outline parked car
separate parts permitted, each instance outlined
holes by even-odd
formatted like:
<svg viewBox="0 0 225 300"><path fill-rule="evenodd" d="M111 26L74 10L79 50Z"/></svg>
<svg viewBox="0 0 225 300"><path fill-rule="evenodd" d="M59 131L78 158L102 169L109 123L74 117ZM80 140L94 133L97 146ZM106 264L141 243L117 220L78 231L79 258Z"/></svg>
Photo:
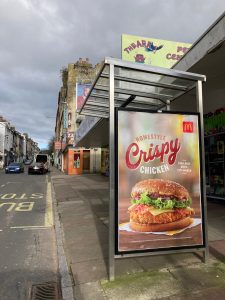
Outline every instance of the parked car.
<svg viewBox="0 0 225 300"><path fill-rule="evenodd" d="M23 173L24 171L24 165L21 163L11 162L13 163L11 163L7 166L5 168L5 173Z"/></svg>
<svg viewBox="0 0 225 300"><path fill-rule="evenodd" d="M28 174L45 174L47 171L44 165L44 163L39 163L36 162L32 163L30 166L29 164L28 170Z"/></svg>

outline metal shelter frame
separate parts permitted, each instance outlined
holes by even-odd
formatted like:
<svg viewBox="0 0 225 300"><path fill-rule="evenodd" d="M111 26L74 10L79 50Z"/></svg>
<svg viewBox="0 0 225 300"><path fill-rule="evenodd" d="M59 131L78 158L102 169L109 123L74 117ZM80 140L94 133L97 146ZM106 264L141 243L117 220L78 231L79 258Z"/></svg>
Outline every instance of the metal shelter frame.
<svg viewBox="0 0 225 300"><path fill-rule="evenodd" d="M90 90L80 111L81 115L93 116L101 118L109 118L109 140L110 160L109 171L110 180L109 227L109 279L114 281L115 273L115 258L156 255L153 253L143 253L115 255L115 164L114 160L115 148L115 107L120 107L139 108L157 111L165 110L168 111L171 109L171 103L177 100L186 93L195 90L196 104L196 110L200 115L200 138L202 142L202 148L201 150L203 178L202 177L203 191L204 215L206 221L206 205L205 170L204 147L203 112L202 83L206 81L206 76L171 69L167 69L123 61L123 60L111 58L105 58L101 68ZM206 261L208 256L208 248L207 223L204 227L205 241L205 248L185 249L181 249L172 252L191 252L202 251L204 256L204 261ZM171 251L160 251L156 254L164 254L171 253Z"/></svg>

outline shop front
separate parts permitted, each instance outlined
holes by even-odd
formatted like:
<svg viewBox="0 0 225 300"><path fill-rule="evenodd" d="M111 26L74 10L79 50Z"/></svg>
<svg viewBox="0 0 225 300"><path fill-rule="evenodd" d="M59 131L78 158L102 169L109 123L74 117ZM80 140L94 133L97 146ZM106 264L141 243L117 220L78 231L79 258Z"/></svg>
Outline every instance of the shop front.
<svg viewBox="0 0 225 300"><path fill-rule="evenodd" d="M205 151L206 173L206 188L207 198L210 199L225 200L225 108L221 108L213 113L209 113L205 115L204 119L205 137Z"/></svg>
<svg viewBox="0 0 225 300"><path fill-rule="evenodd" d="M94 149L68 147L64 152L63 157L63 171L65 174L72 175L80 175L84 173L100 173L101 169L101 149L99 148L92 148Z"/></svg>
<svg viewBox="0 0 225 300"><path fill-rule="evenodd" d="M206 83L203 85L204 105L203 104L204 122L205 148L206 188L207 198L209 202L214 199L218 201L225 201L225 170L224 168L225 158L224 154L225 150L224 146L225 144L225 74L224 70L225 60L225 13L222 14L203 34L193 45L190 49L174 67L174 69L179 70L198 73L206 75L207 79ZM184 101L179 103L178 102L174 109L180 109L180 107L184 107L188 110L192 110L194 106L194 101Z"/></svg>

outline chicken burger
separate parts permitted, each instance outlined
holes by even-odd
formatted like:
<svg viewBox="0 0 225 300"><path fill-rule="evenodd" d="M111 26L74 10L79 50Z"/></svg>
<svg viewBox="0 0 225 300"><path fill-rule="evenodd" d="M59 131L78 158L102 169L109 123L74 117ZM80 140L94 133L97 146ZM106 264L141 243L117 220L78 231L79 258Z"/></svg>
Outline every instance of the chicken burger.
<svg viewBox="0 0 225 300"><path fill-rule="evenodd" d="M138 182L133 188L131 194L132 204L128 209L130 216L130 226L132 230L143 232L159 232L176 230L184 228L190 225L194 220L190 217L194 215L194 211L190 206L192 202L191 198L186 188L176 182L162 179L149 179Z"/></svg>

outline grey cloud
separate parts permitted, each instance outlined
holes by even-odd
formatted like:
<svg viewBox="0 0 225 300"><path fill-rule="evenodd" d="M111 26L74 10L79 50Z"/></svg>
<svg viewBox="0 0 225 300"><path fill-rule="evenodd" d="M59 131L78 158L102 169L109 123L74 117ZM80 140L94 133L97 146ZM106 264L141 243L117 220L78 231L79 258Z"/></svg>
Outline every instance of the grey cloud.
<svg viewBox="0 0 225 300"><path fill-rule="evenodd" d="M225 1L195 0L184 1L176 0L122 0L109 1L105 0L68 0L64 1L58 0L39 1L35 0L0 0L0 38L1 42L0 57L0 113L9 119L21 132L25 131L42 143L47 143L54 132L56 109L59 89L61 85L60 74L60 69L69 63L74 62L80 57L88 57L93 64L97 63L106 56L111 56L120 58L121 52L120 46L122 33L137 35L162 39L193 43L225 9Z"/></svg>

